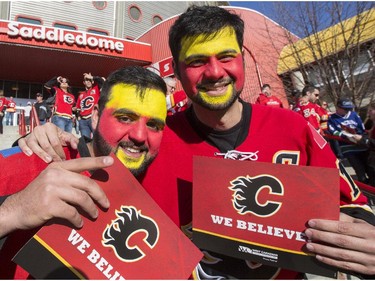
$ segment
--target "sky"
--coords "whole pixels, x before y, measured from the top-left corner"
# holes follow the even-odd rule
[[[276,13],[277,8],[275,7],[275,3],[286,3],[289,11],[293,12],[293,7],[295,7],[296,3],[292,1],[229,1],[231,6],[243,7],[255,10],[263,14],[274,21],[280,24],[278,21],[278,17]],[[362,11],[375,6],[375,2],[369,1],[359,1],[356,3],[356,1],[338,1],[335,3],[340,3],[342,6],[342,18],[348,18],[358,14],[356,4],[358,3],[367,3],[358,5],[365,5],[363,6],[367,8],[362,8]],[[321,30],[330,26],[333,24],[334,19],[332,19],[332,8],[327,8],[325,7],[332,7],[332,1],[316,1],[321,3],[322,7],[327,9],[327,11],[319,10],[319,24],[318,29]],[[303,34],[299,34],[297,26],[294,30],[293,26],[289,26],[289,30],[300,37],[304,37]]]
[[[247,1],[231,1],[229,2],[231,6],[243,7],[255,10],[260,12],[270,18],[274,20],[275,20],[275,16],[273,10],[273,3],[275,2],[271,1],[267,2],[268,1],[251,1],[253,2]]]

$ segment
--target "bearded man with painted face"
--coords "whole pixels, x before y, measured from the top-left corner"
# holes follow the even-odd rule
[[[113,72],[104,84],[99,102],[94,109],[92,119],[93,119],[94,137],[92,141],[86,142],[87,138],[80,138],[77,149],[65,148],[63,153],[67,161],[55,162],[49,165],[37,157],[29,158],[17,147],[11,149],[0,151],[0,163],[4,163],[1,177],[0,192],[0,238],[8,235],[0,253],[0,262],[1,266],[0,279],[24,279],[29,274],[10,260],[16,253],[39,228],[43,224],[53,218],[60,218],[68,221],[76,227],[82,227],[82,219],[79,210],[83,210],[90,218],[97,218],[98,212],[96,204],[104,208],[109,208],[108,200],[102,189],[89,176],[91,171],[112,165],[113,161],[111,157],[104,157],[113,152],[122,163],[136,176],[141,175],[157,155],[165,123],[166,113],[166,85],[160,77],[148,70],[141,67],[128,67]],[[20,163],[27,164],[21,169],[14,168]],[[50,124],[43,126],[55,126]]]

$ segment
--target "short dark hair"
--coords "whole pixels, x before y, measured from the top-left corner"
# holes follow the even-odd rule
[[[310,93],[314,92],[315,89],[319,89],[317,87],[310,85],[308,85],[304,87],[302,91],[302,96],[306,96],[308,91]]]
[[[208,39],[216,35],[218,31],[226,27],[231,27],[234,29],[239,46],[242,50],[243,43],[244,23],[239,16],[224,9],[216,6],[195,6],[193,5],[186,10],[175,22],[170,29],[169,34],[169,45],[174,61],[178,62],[179,53],[181,48],[181,42],[184,37],[190,37],[205,34],[207,39]]]
[[[130,85],[136,86],[137,91],[142,99],[144,97],[146,89],[154,89],[162,91],[166,96],[167,89],[166,85],[164,81],[161,77],[149,70],[145,68],[138,66],[132,66],[128,67],[121,68],[111,73],[103,84],[98,104],[99,108],[99,113],[100,115],[105,106],[108,101],[113,86],[122,83]]]
[[[266,87],[267,89],[267,87],[271,89],[271,86],[268,84],[264,84],[261,88],[262,92]]]

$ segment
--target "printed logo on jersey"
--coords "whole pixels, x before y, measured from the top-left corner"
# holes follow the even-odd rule
[[[125,262],[135,262],[145,257],[146,255],[142,250],[142,248],[147,247],[151,249],[155,247],[159,238],[159,229],[157,223],[152,218],[142,215],[140,210],[138,210],[134,207],[130,206],[121,206],[121,211],[116,210],[117,219],[113,220],[111,224],[107,226],[103,233],[102,240],[103,246],[112,248],[119,259]],[[130,240],[134,235],[142,232],[145,236],[141,245],[132,245]]]
[[[63,95],[63,99],[65,103],[69,104],[73,104],[74,101],[72,97],[67,95]]]
[[[299,151],[295,151],[281,150],[282,151],[277,151],[274,155],[272,161],[272,163],[284,164],[295,165],[299,165],[300,159],[300,153]]]
[[[243,215],[250,213],[260,217],[268,217],[276,214],[281,207],[282,203],[264,198],[270,195],[275,196],[284,196],[284,188],[281,182],[276,178],[270,175],[264,175],[254,176],[256,177],[242,176],[238,177],[230,182],[231,186],[228,188],[233,191],[232,199],[233,207],[239,214]],[[263,197],[262,202],[259,201],[261,195]]]
[[[93,97],[91,96],[87,96],[87,97],[81,100],[80,105],[81,110],[86,110],[91,109],[94,105],[94,101],[95,101]]]

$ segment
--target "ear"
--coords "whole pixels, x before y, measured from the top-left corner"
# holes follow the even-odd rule
[[[179,80],[180,80],[180,77],[178,67],[174,60],[172,61],[172,65],[174,72],[175,77]]]
[[[91,123],[92,121],[92,126],[93,130],[96,130],[99,122],[99,110],[98,105],[95,105],[92,112]]]

